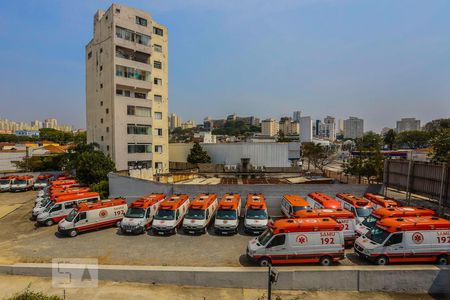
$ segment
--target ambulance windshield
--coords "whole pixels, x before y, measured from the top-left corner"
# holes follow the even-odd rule
[[[26,180],[17,180],[13,183],[19,185],[26,184]]]
[[[234,210],[228,210],[220,209],[222,210],[218,210],[217,213],[216,217],[217,219],[228,220],[236,220],[237,216],[236,211]]]
[[[78,213],[77,211],[73,209],[66,217],[65,220],[69,222],[72,222],[77,215]]]
[[[0,183],[1,185],[10,184],[10,180],[8,179],[6,180],[0,180]]]
[[[157,214],[154,217],[154,219],[159,220],[174,220],[174,211],[172,210],[158,210]]]
[[[187,219],[194,219],[201,220],[205,219],[205,210],[199,209],[194,209],[190,208],[186,214],[185,217]]]
[[[358,207],[360,208],[356,208],[357,216],[360,217],[366,217],[370,215],[371,215],[373,209],[371,208],[366,208]]]
[[[48,181],[48,179],[37,179],[36,182],[36,183],[40,184],[38,183],[47,183]]]
[[[294,212],[300,211],[303,210],[307,210],[308,208],[308,206],[294,206],[293,208]]]
[[[378,219],[372,215],[369,215],[367,218],[366,217],[362,223],[362,225],[367,226],[365,227],[371,228],[375,225]]]
[[[367,238],[378,244],[382,244],[390,234],[387,230],[386,232],[385,230],[378,227],[375,227],[371,229],[366,235]]]
[[[125,215],[126,218],[144,218],[145,213],[145,209],[137,207],[133,207],[128,209]]]
[[[272,230],[271,228],[267,228],[257,239],[260,245],[266,245],[268,241],[272,238],[273,234]]]
[[[247,219],[268,219],[266,210],[262,209],[247,209],[246,216]]]

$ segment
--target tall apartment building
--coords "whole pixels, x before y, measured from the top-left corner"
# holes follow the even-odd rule
[[[110,154],[116,165],[116,170],[144,169],[154,173],[161,172],[168,172],[168,62],[168,32],[167,28],[153,20],[149,14],[143,11],[114,3],[105,11],[100,10],[95,14],[93,39],[86,45],[86,76],[87,138],[88,142],[96,142],[105,153]]]
[[[44,121],[44,125],[43,123],[44,128],[47,128],[56,129],[58,125],[57,120],[53,118],[49,118],[51,119],[45,119]]]
[[[287,117],[283,117],[280,119],[279,126],[279,130],[285,135],[299,135],[300,131],[300,127],[299,122],[296,122],[291,119],[293,118]]]
[[[180,117],[174,113],[171,113],[169,116],[168,120],[169,124],[169,129],[172,130],[176,128],[181,127],[182,122]]]
[[[301,111],[294,111],[293,114],[293,121],[296,122],[300,122],[301,115]]]
[[[263,120],[261,123],[261,129],[262,135],[267,136],[275,136],[278,134],[279,128],[279,124],[276,119],[270,118],[269,119]]]
[[[313,138],[313,121],[311,117],[309,116],[305,116],[300,118],[300,142],[303,143],[308,142],[312,142]]]
[[[336,122],[335,118],[331,116],[326,116],[328,117],[324,118],[324,121],[322,125],[321,135],[325,138],[333,142],[334,141],[336,140]]]
[[[399,121],[397,121],[396,125],[396,129],[397,133],[399,133],[405,131],[420,130],[420,124],[421,124],[420,120],[416,120],[415,118],[403,118]]]
[[[353,139],[362,137],[364,132],[364,120],[356,117],[349,117],[349,119],[344,120],[344,138],[349,138]]]

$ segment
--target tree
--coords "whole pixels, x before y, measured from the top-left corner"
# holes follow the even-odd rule
[[[308,165],[307,169],[309,172],[310,168],[312,157],[314,153],[315,144],[312,142],[306,142],[301,144],[301,154],[302,158],[306,158],[308,161]]]
[[[37,172],[50,171],[55,171],[60,170],[60,163],[64,156],[60,154],[53,154],[55,155],[41,156],[36,156],[26,157],[21,161],[14,163],[18,169],[25,171]]]
[[[432,161],[436,163],[445,163],[450,164],[450,127],[449,129],[443,130],[433,138],[431,139],[430,144],[433,150],[432,155]]]
[[[308,160],[308,170],[309,172],[311,163],[315,168],[320,170],[323,174],[326,166],[330,164],[334,160],[335,149],[331,147],[327,146],[322,146],[321,144],[310,142],[305,142],[307,143],[302,143],[301,148],[302,152],[302,156]]]
[[[389,129],[384,135],[383,137],[383,141],[386,146],[387,144],[387,146],[389,150],[393,150],[396,140],[397,133],[392,129]]]
[[[432,136],[436,136],[439,132],[444,131],[447,129],[450,129],[450,118],[446,118],[448,119],[438,119],[428,122],[424,127],[424,131],[429,132]]]
[[[195,142],[193,146],[190,151],[190,153],[187,158],[188,162],[193,164],[202,163],[209,163],[211,162],[211,158],[206,151],[203,150],[201,146],[198,142]]]
[[[396,143],[401,147],[405,147],[411,149],[423,148],[428,147],[431,136],[430,132],[424,131],[403,131],[398,134],[396,139]]]
[[[380,181],[382,180],[384,160],[384,156],[381,152],[382,142],[381,136],[372,132],[367,132],[363,137],[356,140],[356,152],[344,165],[344,172],[354,176],[358,176],[359,183],[361,183],[361,177],[366,177],[366,178],[370,184],[374,178]]]
[[[74,163],[76,173],[76,177],[81,183],[89,185],[98,183],[104,180],[107,180],[107,174],[115,170],[115,165],[110,156],[106,156],[102,151],[98,150],[91,151],[85,151],[78,154]]]

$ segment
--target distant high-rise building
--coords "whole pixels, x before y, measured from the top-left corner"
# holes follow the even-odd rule
[[[398,133],[405,131],[421,130],[420,124],[421,123],[420,120],[416,120],[415,118],[403,118],[399,121],[397,121],[396,125],[396,129],[397,133]]]
[[[46,128],[56,129],[58,125],[57,122],[57,120],[53,118],[48,119],[44,120],[44,124],[43,127]]]
[[[343,119],[339,119],[337,125],[337,131],[339,134],[343,134],[344,132],[344,121]]]
[[[344,120],[344,138],[349,138],[353,139],[362,137],[364,133],[364,120],[356,117],[349,117],[349,119]]]
[[[184,129],[188,129],[193,128],[197,125],[196,124],[194,120],[190,120],[186,121],[187,122],[181,124],[181,128]]]
[[[264,120],[261,123],[261,129],[262,135],[266,136],[270,136],[272,137],[277,135],[279,130],[279,124],[275,119],[271,118]]]
[[[169,125],[169,129],[172,130],[176,128],[181,127],[182,122],[180,117],[175,114],[176,113],[171,113],[169,116],[169,121],[168,119]]]
[[[33,121],[31,122],[31,126],[32,126],[34,130],[38,130],[42,128],[43,128],[43,122],[38,120]]]
[[[323,124],[322,125],[321,136],[331,141],[335,141],[336,139],[336,125],[335,118],[331,116],[327,116],[324,120]]]
[[[158,23],[147,12],[118,4],[112,4],[106,11],[98,10],[94,16],[93,25],[93,39],[85,46],[86,84],[86,104],[87,138],[88,143],[96,142],[104,153],[111,155],[117,170],[131,170],[140,169],[145,176],[150,176],[154,173],[169,172],[168,145],[168,31],[166,27]]]
[[[297,122],[293,121],[293,119],[289,117],[284,117],[280,119],[279,126],[279,131],[280,131],[285,135],[297,135],[300,133],[300,129],[299,122]]]
[[[301,115],[301,111],[294,111],[293,114],[293,121],[296,122],[300,122]]]
[[[311,142],[313,137],[313,122],[310,116],[300,117],[300,142],[302,143],[307,142]]]

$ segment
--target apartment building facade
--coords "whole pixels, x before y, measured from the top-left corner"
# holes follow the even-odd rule
[[[356,117],[349,117],[349,119],[344,120],[344,138],[349,138],[353,139],[360,138],[363,136],[364,132],[364,120]]]
[[[166,27],[157,23],[147,12],[114,3],[105,11],[98,10],[94,17],[94,31],[93,38],[86,46],[86,103],[87,141],[98,143],[102,151],[111,156],[118,170],[147,169],[154,173],[168,172],[168,31]]]
[[[397,133],[400,133],[404,131],[417,131],[421,129],[421,121],[414,118],[402,118],[401,120],[396,122],[396,129]]]
[[[272,137],[278,135],[279,129],[279,125],[278,121],[272,118],[268,118],[270,119],[263,120],[261,123],[261,131],[262,135]]]

